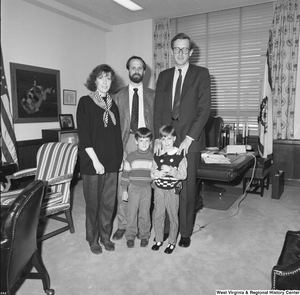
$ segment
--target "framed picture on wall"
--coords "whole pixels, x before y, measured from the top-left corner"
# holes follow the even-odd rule
[[[63,92],[63,104],[66,105],[76,105],[76,92],[77,91],[73,90],[64,89]]]
[[[59,114],[59,120],[60,126],[62,130],[74,129],[74,125],[73,116],[72,114]]]
[[[60,86],[60,71],[58,70],[51,69],[15,63],[10,63],[12,95],[13,117],[14,123],[24,123],[47,122],[58,122],[58,115],[61,111]]]

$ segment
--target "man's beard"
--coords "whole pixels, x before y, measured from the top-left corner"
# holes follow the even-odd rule
[[[130,80],[135,83],[140,83],[143,79],[143,75],[138,74],[140,73],[136,73],[130,76],[129,74],[129,76]]]

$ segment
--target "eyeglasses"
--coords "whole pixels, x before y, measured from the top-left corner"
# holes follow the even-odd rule
[[[174,46],[173,51],[175,54],[179,54],[180,52],[180,51],[184,54],[188,54],[190,50],[190,48],[185,47],[181,48],[177,47],[175,47]]]

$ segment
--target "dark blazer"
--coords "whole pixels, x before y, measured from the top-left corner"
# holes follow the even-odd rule
[[[129,86],[125,86],[127,87],[122,88],[118,93],[113,96],[113,98],[117,105],[119,110],[121,125],[121,132],[124,151],[130,134],[130,121],[129,98]],[[154,130],[153,125],[153,115],[154,101],[155,91],[149,88],[143,87],[144,112],[144,116],[146,127],[153,133]]]
[[[189,152],[198,152],[206,148],[204,128],[210,114],[211,101],[210,82],[210,75],[208,69],[190,64],[185,77],[182,89],[178,122],[179,120],[179,130],[175,144],[177,148],[187,135],[194,139],[194,140],[189,149]],[[168,125],[172,123],[172,89],[175,66],[160,73],[157,82],[154,109],[154,132],[155,138],[159,138],[159,128],[163,125]]]

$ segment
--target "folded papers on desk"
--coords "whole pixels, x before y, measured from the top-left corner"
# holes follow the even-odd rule
[[[231,163],[230,159],[225,156],[225,155],[221,153],[217,153],[214,151],[205,151],[205,152],[201,154],[202,159],[203,159],[206,164],[229,164]]]

